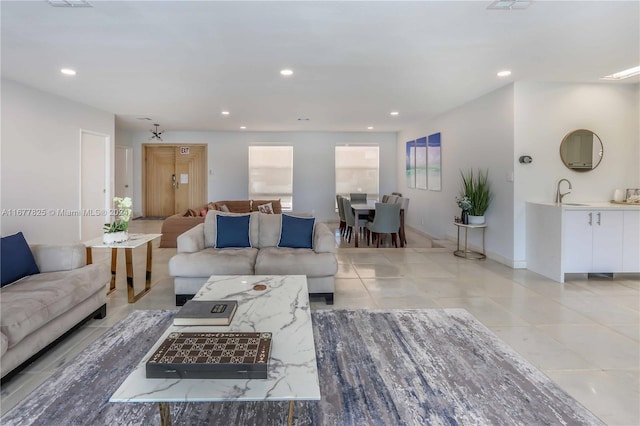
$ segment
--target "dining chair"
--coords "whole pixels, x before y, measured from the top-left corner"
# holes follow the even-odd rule
[[[393,194],[388,196],[387,203],[394,204],[396,203],[398,196]]]
[[[345,233],[346,229],[346,223],[345,219],[344,208],[342,200],[343,198],[345,198],[338,194],[336,197],[338,212],[340,222],[339,223],[339,229],[341,237]]]
[[[352,203],[361,202],[366,202],[367,200],[367,194],[365,193],[350,193],[350,200]]]
[[[401,210],[403,210],[403,219],[401,223],[400,235],[402,239],[402,241],[406,246],[407,242],[406,237],[406,233],[404,227],[404,223],[406,223],[408,211],[409,199],[410,198],[400,197],[396,200],[396,204],[400,204],[401,206]]]
[[[389,195],[385,195],[387,194],[383,195],[381,202],[384,203],[388,202]]]
[[[396,192],[392,192],[392,195],[395,195],[399,197],[402,197],[402,193]]]
[[[380,247],[381,234],[391,234],[392,238],[392,242],[397,249],[398,245],[398,238],[397,238],[400,228],[400,212],[401,204],[377,203],[375,205],[376,213],[374,221],[367,224],[368,231],[371,232],[373,239],[376,240],[376,247]]]
[[[343,209],[345,216],[346,226],[347,228],[345,237],[350,244],[353,228],[356,227],[356,232],[360,232],[360,230],[365,229],[367,225],[368,221],[366,218],[358,220],[358,224],[356,224],[355,219],[355,215],[351,207],[351,201],[347,198],[342,197],[342,201],[343,205]],[[368,233],[367,235],[367,243],[369,243]]]

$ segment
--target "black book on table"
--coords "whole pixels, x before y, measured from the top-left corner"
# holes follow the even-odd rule
[[[213,301],[189,300],[178,312],[174,318],[174,325],[182,326],[197,325],[229,325],[237,309],[238,303],[234,300]]]

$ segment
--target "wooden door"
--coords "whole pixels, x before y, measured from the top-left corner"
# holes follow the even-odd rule
[[[207,145],[144,145],[144,152],[145,181],[143,186],[145,193],[145,216],[160,216],[165,217],[177,213],[183,213],[190,208],[196,210],[202,207],[206,202]]]

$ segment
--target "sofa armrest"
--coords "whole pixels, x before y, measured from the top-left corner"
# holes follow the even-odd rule
[[[84,244],[58,245],[32,244],[30,248],[40,272],[66,271],[76,269],[86,265],[86,248]]]
[[[177,237],[177,253],[194,253],[202,250],[205,248],[204,233],[204,225],[205,224],[201,223],[183,233]]]
[[[333,234],[327,225],[323,223],[316,222],[314,236],[313,246],[313,250],[317,253],[336,253],[336,244],[335,239]]]

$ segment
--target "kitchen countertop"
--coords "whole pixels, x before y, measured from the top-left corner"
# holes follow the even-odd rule
[[[624,203],[626,204],[620,203],[605,202],[599,201],[601,202],[564,202],[560,204],[553,202],[527,202],[529,203],[552,207],[560,207],[566,210],[589,210],[593,209],[606,210],[627,210],[640,209],[640,204]]]

